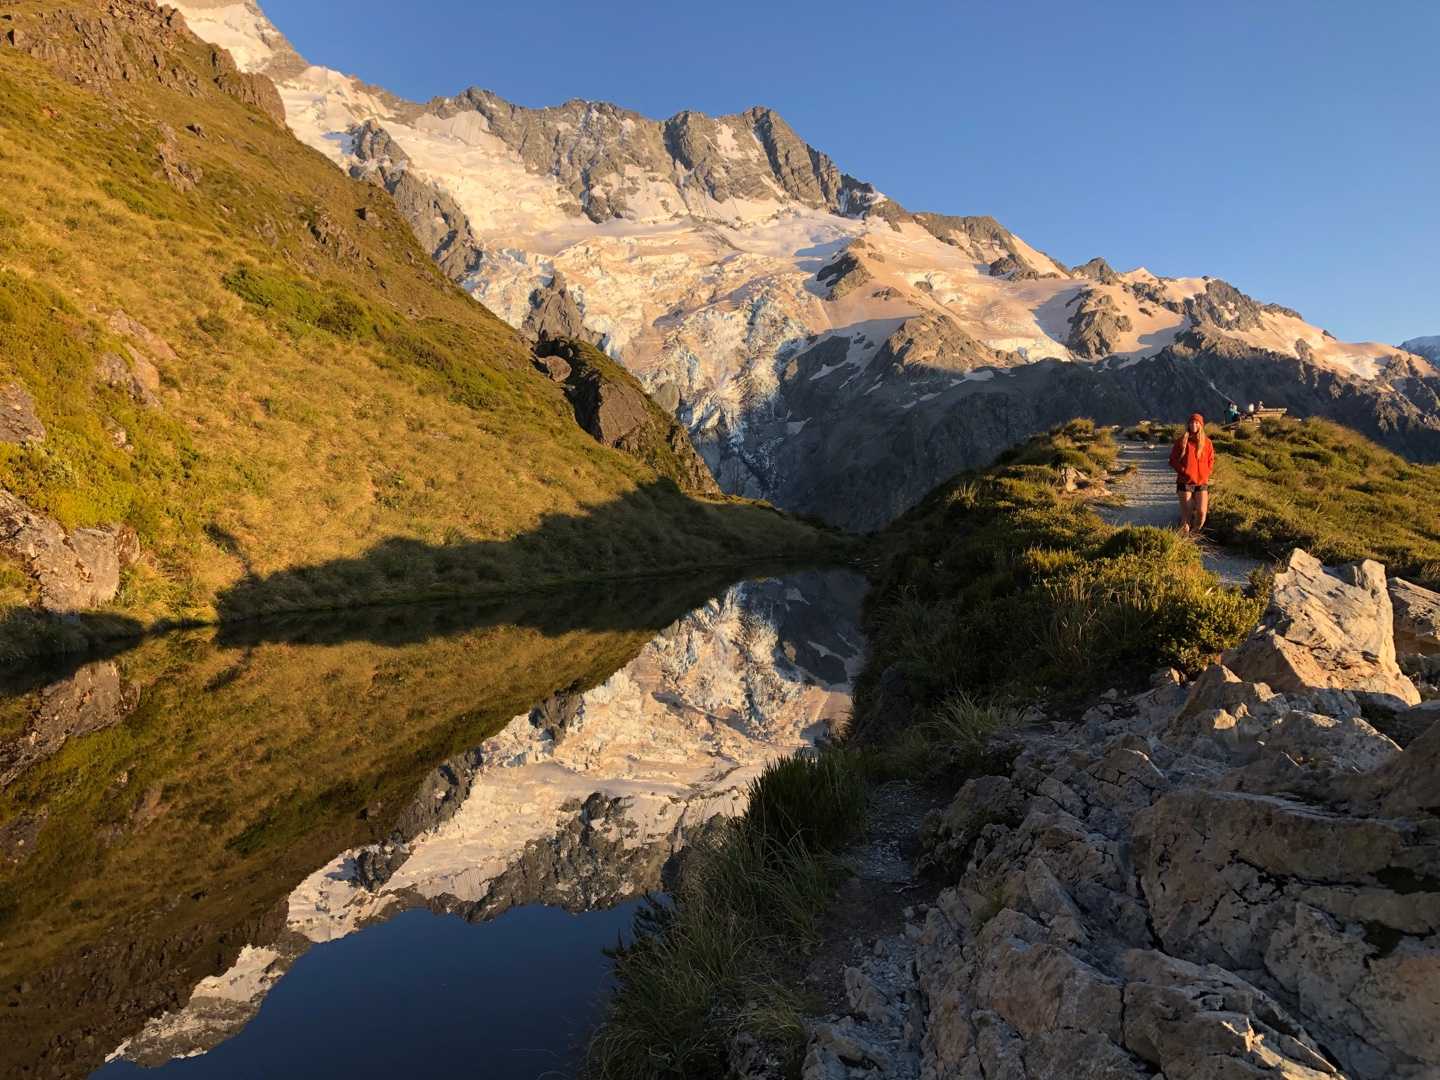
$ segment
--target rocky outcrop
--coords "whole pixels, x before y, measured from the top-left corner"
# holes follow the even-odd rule
[[[722,204],[734,199],[773,199],[778,192],[802,204],[843,214],[860,214],[879,198],[874,188],[842,173],[829,157],[807,145],[773,110],[757,107],[740,114],[713,118],[687,111],[660,122],[608,103],[574,100],[553,108],[531,109],[514,105],[485,90],[471,89],[459,95],[433,102],[425,110],[444,120],[473,110],[483,116],[488,130],[522,158],[529,172],[554,178],[573,200],[569,209],[596,222],[633,216],[633,204],[645,196],[648,185],[670,185],[678,204],[700,210],[705,200]]]
[[[587,342],[566,338],[556,339],[546,338],[537,343],[536,366],[549,377],[563,386],[579,426],[599,442],[633,455],[677,483],[683,490],[696,494],[719,494],[719,487],[702,458],[695,450],[684,427],[649,398],[634,377]]]
[[[420,243],[449,277],[459,282],[479,268],[484,252],[464,212],[452,196],[442,188],[418,175],[411,169],[408,155],[375,120],[367,119],[364,123],[351,127],[347,132],[356,162],[349,169],[352,176],[369,180],[389,192],[402,216],[410,225]]]
[[[828,297],[832,300],[839,299],[874,279],[873,276],[853,250],[847,250],[836,259],[819,270],[816,276],[818,283],[828,289]]]
[[[173,8],[145,0],[111,0],[96,12],[80,10],[40,11],[14,19],[2,43],[43,60],[83,84],[103,89],[115,83],[153,82],[195,97],[204,81],[283,124],[285,116],[283,104],[272,82],[265,75],[241,73],[227,51],[209,46],[191,34],[182,15]]]
[[[106,352],[101,354],[97,363],[97,376],[103,384],[119,391],[144,407],[155,407],[160,403],[156,394],[159,384],[158,371],[143,358],[133,355],[130,363],[115,352]]]
[[[1066,347],[1077,356],[1090,359],[1098,359],[1114,352],[1123,335],[1132,329],[1131,319],[1119,310],[1114,300],[1109,295],[1089,289],[1079,294],[1071,303],[1078,303],[1070,319]]]
[[[1434,1077],[1440,1066],[1440,727],[1434,722],[1404,750],[1363,720],[1360,699],[1373,691],[1375,673],[1318,631],[1286,639],[1290,650],[1308,649],[1312,675],[1284,692],[1216,665],[1188,687],[1169,675],[1146,694],[1093,707],[1076,723],[1036,724],[1010,736],[1004,772],[968,780],[950,807],[928,822],[925,842],[931,867],[948,885],[905,935],[913,944],[913,974],[881,980],[881,996],[853,993],[839,1042],[832,1023],[814,1028],[806,1080],[843,1076],[1114,1078],[1351,1077],[1360,1080]],[[1279,626],[1275,612],[1291,612],[1296,626],[1348,627],[1379,657],[1395,652],[1374,586],[1385,587],[1379,567],[1316,575],[1301,552],[1278,582],[1266,625]]]
[[[36,403],[24,385],[17,381],[0,384],[0,443],[12,443],[23,447],[43,442],[46,436],[46,430],[36,411]]]
[[[35,512],[9,493],[0,489],[0,551],[16,559],[38,583],[40,603],[48,610],[61,613],[77,612],[102,606],[114,598],[119,588],[121,571],[139,558],[140,546],[134,530],[126,525],[68,530],[51,518]]]
[[[1119,276],[1103,257],[1097,257],[1071,268],[1071,274],[1092,280],[1102,284],[1118,284],[1120,280]]]
[[[1388,584],[1389,596],[1393,610],[1395,647],[1398,656],[1427,656],[1440,654],[1440,594],[1400,578],[1391,577]]]
[[[1207,279],[1205,290],[1184,301],[1185,312],[1196,326],[1209,325],[1223,330],[1240,331],[1256,329],[1262,326],[1262,316],[1267,308],[1220,279]]]
[[[548,282],[536,288],[530,296],[530,310],[521,326],[521,331],[533,342],[568,338],[584,341],[599,348],[604,337],[585,328],[583,314],[579,304],[569,288],[563,274],[556,272]]]
[[[1394,636],[1394,616],[1383,567],[1370,560],[1332,573],[1306,552],[1297,549],[1291,554],[1284,570],[1277,574],[1270,604],[1255,632],[1227,658],[1227,665],[1241,678],[1287,692],[1304,692],[1343,687],[1382,703],[1411,706],[1420,702],[1418,691],[1398,667]]]
[[[870,367],[882,378],[901,376],[912,379],[943,377],[951,373],[966,373],[986,366],[1001,367],[1013,365],[1020,358],[987,347],[970,335],[952,319],[936,313],[926,313],[906,320],[885,340]]]

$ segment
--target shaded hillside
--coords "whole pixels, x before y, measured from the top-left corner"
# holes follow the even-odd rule
[[[238,73],[227,55],[191,36],[180,18],[141,0],[9,5],[0,42],[0,165],[6,194],[0,222],[0,487],[17,501],[0,506],[6,557],[0,556],[0,607],[86,609],[106,605],[140,619],[213,616],[215,595],[242,579],[355,556],[388,538],[429,546],[505,542],[557,513],[579,520],[605,505],[631,525],[623,544],[596,544],[560,565],[535,548],[513,548],[508,562],[469,587],[490,589],[795,551],[810,546],[814,533],[752,504],[693,502],[656,474],[668,461],[652,454],[648,464],[599,444],[578,425],[562,389],[537,370],[520,336],[452,285],[419,247],[385,191],[345,176],[277,123],[278,103],[266,80]],[[390,564],[345,583],[334,604],[405,594],[407,566]]]

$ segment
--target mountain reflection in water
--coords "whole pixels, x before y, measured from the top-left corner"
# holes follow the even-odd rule
[[[602,593],[554,594],[522,607],[386,609],[376,618],[294,619],[156,639],[120,656],[34,677],[0,705],[0,986],[9,997],[0,1019],[0,1073],[82,1077],[111,1056],[110,1072],[165,1064],[189,1075],[275,1075],[274,1039],[258,1036],[296,1022],[332,1049],[327,1065],[351,1075],[388,1075],[369,1043],[399,1021],[385,994],[339,994],[360,956],[383,946],[378,927],[408,940],[406,968],[369,967],[378,988],[439,978],[466,946],[444,943],[459,919],[478,924],[518,907],[513,916],[468,932],[474,962],[545,947],[525,920],[552,918],[572,943],[570,967],[532,957],[534,1000],[551,1008],[552,1045],[523,1047],[550,1060],[516,1059],[517,1078],[563,1067],[609,976],[598,948],[613,941],[635,898],[659,887],[670,858],[716,818],[743,810],[746,786],[767,761],[809,744],[849,708],[849,684],[862,659],[857,625],[863,580],[840,571],[802,573],[736,584],[654,582]],[[471,993],[431,997],[424,1038],[465,1052],[506,1054],[531,1037]],[[245,1028],[264,1003],[260,1022],[220,1053],[204,1054]],[[320,1004],[355,999],[344,1013]]]

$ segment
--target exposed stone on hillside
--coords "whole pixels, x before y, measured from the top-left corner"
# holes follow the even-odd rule
[[[715,479],[693,446],[684,427],[652,401],[633,377],[587,342],[570,339],[545,338],[538,343],[536,365],[553,380],[563,385],[578,424],[599,442],[636,456],[692,493],[720,494]]]
[[[38,584],[41,604],[48,610],[64,613],[82,611],[108,603],[118,592],[121,570],[138,559],[141,550],[134,531],[127,526],[67,530],[50,517],[32,511],[11,494],[0,489],[0,551],[18,559]]]
[[[332,257],[343,262],[355,263],[361,259],[361,249],[349,231],[324,210],[312,211],[308,216],[308,230],[314,241]]]
[[[450,194],[437,185],[416,175],[411,169],[408,155],[375,120],[368,120],[347,130],[358,163],[350,167],[351,176],[370,180],[390,193],[400,213],[411,226],[419,241],[446,274],[453,279],[461,280],[478,269],[483,258],[483,251],[464,212]]]
[[[937,313],[927,313],[906,320],[885,340],[871,367],[883,377],[902,375],[913,378],[949,372],[967,372],[983,366],[1006,366],[1019,360],[1012,354],[997,352],[974,339],[953,320]]]
[[[12,47],[50,63],[80,83],[102,89],[115,82],[154,82],[193,96],[199,93],[202,79],[283,124],[284,106],[272,82],[263,75],[240,73],[229,53],[204,43],[190,33],[182,15],[172,8],[159,6],[151,0],[112,0],[95,13],[73,10],[27,13],[6,34],[5,41]]]
[[[1398,656],[1440,654],[1440,594],[1399,578],[1391,577],[1389,581],[1389,595],[1394,614],[1395,647]]]
[[[1404,750],[1363,721],[1358,698],[1370,692],[1371,677],[1321,636],[1304,645],[1326,688],[1280,692],[1216,666],[1189,687],[1161,678],[1149,693],[1092,708],[1079,721],[1027,727],[1011,735],[1004,773],[972,779],[926,829],[929,863],[948,885],[914,929],[914,973],[883,978],[876,994],[850,994],[843,1050],[834,1052],[833,1023],[814,1026],[806,1078],[889,1076],[895,1047],[918,1044],[920,1077],[1171,1078],[1285,1077],[1428,1078],[1440,1067],[1440,714],[1424,708],[1430,726]],[[1360,604],[1379,609],[1369,585],[1378,571],[1355,569],[1363,588],[1332,574],[1279,582],[1272,610],[1294,611],[1301,590],[1312,621],[1353,627]],[[1393,655],[1394,646],[1379,616],[1359,629],[1375,653]],[[912,1000],[903,1020],[868,1005]],[[838,1056],[842,1071],[820,1067]]]
[[[1115,302],[1109,295],[1090,289],[1079,294],[1073,302],[1079,301],[1070,319],[1070,327],[1066,345],[1074,355],[1089,359],[1101,358],[1114,352],[1123,335],[1133,328],[1128,316],[1120,312]]]
[[[585,327],[582,312],[563,275],[557,271],[547,283],[536,288],[530,298],[531,308],[520,328],[522,332],[533,341],[566,338],[578,339],[599,347],[602,343],[603,336],[590,331]]]
[[[109,329],[127,339],[134,357],[137,353],[153,367],[176,362],[178,358],[171,346],[160,336],[122,310],[117,309],[106,319]],[[152,389],[158,388],[158,377]]]
[[[1082,264],[1072,267],[1070,272],[1075,276],[1087,278],[1103,284],[1117,284],[1121,281],[1118,275],[1104,258],[1098,256]]]
[[[1037,280],[1042,276],[1013,254],[1007,254],[988,263],[988,270],[991,275],[1013,281]]]
[[[159,166],[156,174],[181,194],[191,191],[203,178],[203,171],[185,159],[183,152],[176,140],[176,132],[167,124],[162,123],[159,127],[162,139],[157,149],[156,156]]]
[[[102,383],[127,395],[137,403],[149,407],[156,407],[159,403],[156,391],[159,385],[158,371],[143,356],[132,354],[130,363],[113,351],[100,354],[97,364],[97,376]]]
[[[1270,604],[1254,633],[1227,658],[1227,665],[1244,680],[1266,684],[1279,691],[1309,692],[1329,688],[1347,688],[1381,700],[1413,705],[1421,700],[1413,684],[1398,668],[1394,639],[1394,616],[1383,568],[1371,560],[1332,573],[1310,555],[1298,549],[1291,554],[1284,570],[1276,575]]]
[[[1223,330],[1238,331],[1256,329],[1262,326],[1262,316],[1266,308],[1224,281],[1217,279],[1209,279],[1204,291],[1186,299],[1184,303],[1185,312],[1197,326],[1210,325]]]
[[[829,299],[839,299],[872,280],[873,276],[855,252],[848,249],[836,259],[820,269],[816,276],[817,281],[829,290]]]
[[[1398,347],[1415,355],[1421,356],[1436,364],[1440,364],[1440,334],[1435,336],[1419,337],[1406,340]]]
[[[999,249],[1006,254],[1000,260],[992,260],[989,255],[984,256],[986,262],[991,264],[991,273],[997,273],[993,261],[1001,263],[998,275],[1020,280],[1044,277],[1057,277],[1065,273],[1064,267],[1052,260],[1045,266],[1035,267],[1022,253],[1013,234],[990,215],[957,216],[922,212],[913,214],[894,208],[899,220],[912,220],[943,242],[978,255],[983,251]]]
[[[46,436],[46,429],[37,414],[35,401],[23,384],[18,381],[0,383],[0,443],[8,443],[26,446],[43,442]]]

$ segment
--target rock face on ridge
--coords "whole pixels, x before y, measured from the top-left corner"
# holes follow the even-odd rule
[[[951,805],[927,822],[926,857],[950,885],[908,925],[905,949],[876,946],[874,956],[913,951],[912,974],[885,972],[882,960],[865,959],[846,976],[850,1016],[814,1026],[805,1080],[844,1076],[1112,1078],[1333,1077],[1422,1079],[1440,1073],[1440,787],[1440,714],[1426,706],[1401,707],[1398,679],[1388,684],[1391,715],[1413,714],[1425,730],[1403,749],[1363,719],[1361,701],[1375,692],[1375,665],[1394,654],[1383,571],[1374,564],[1331,572],[1297,551],[1279,580],[1262,628],[1284,628],[1291,670],[1311,675],[1282,691],[1215,665],[1188,687],[1171,673],[1144,695],[1091,708],[1078,723],[1031,725],[1008,738],[1013,760],[1003,773],[969,779]],[[1362,639],[1341,651],[1321,627],[1346,627]]]
[[[349,169],[352,176],[375,182],[391,194],[400,212],[410,224],[420,242],[449,277],[460,281],[478,269],[483,258],[483,251],[463,211],[451,196],[440,187],[423,179],[409,168],[409,156],[373,118],[348,130],[355,162]]]
[[[592,345],[582,340],[563,338],[542,338],[536,348],[536,365],[554,381],[563,385],[578,424],[599,442],[635,456],[678,484],[683,490],[696,494],[720,494],[714,479],[693,446],[685,429],[649,398],[632,377]]]

